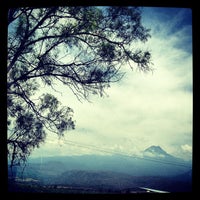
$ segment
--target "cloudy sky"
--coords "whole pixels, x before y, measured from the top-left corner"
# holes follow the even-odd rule
[[[63,104],[74,109],[74,118],[76,121],[76,130],[67,132],[63,140],[59,140],[56,135],[49,134],[45,143],[38,149],[34,150],[31,157],[42,156],[67,155],[94,154],[102,154],[106,151],[113,152],[119,152],[130,155],[135,155],[152,145],[158,145],[171,154],[186,159],[192,159],[192,137],[193,133],[192,126],[193,107],[192,76],[192,12],[190,9],[178,8],[154,8],[148,7],[142,8],[143,24],[147,27],[151,29],[151,37],[147,43],[145,43],[145,48],[151,51],[154,71],[153,72],[145,73],[136,69],[131,70],[129,66],[124,66],[125,75],[121,81],[113,84],[107,91],[107,96],[102,98],[95,96],[90,97],[90,102],[84,101],[81,103],[67,88],[57,85],[57,89],[63,93],[56,93],[52,91],[47,91],[56,95]]]

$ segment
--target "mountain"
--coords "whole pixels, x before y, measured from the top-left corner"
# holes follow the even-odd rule
[[[151,146],[149,147],[148,148],[144,150],[144,155],[155,157],[162,157],[160,158],[167,157],[173,157],[165,151],[159,146]]]
[[[63,156],[47,157],[30,159],[22,173],[21,169],[16,167],[15,174],[18,180],[32,180],[31,184],[36,183],[43,185],[58,185],[62,188],[63,184],[67,187],[86,187],[94,189],[96,188],[101,189],[111,189],[115,190],[137,187],[150,187],[165,190],[175,191],[176,190],[186,190],[187,187],[191,189],[191,178],[192,168],[191,163],[186,162],[169,154],[159,146],[151,146],[143,151],[143,156],[139,157],[135,156],[109,155],[91,155],[69,156]],[[175,185],[179,185],[179,187],[175,187]]]
[[[142,153],[145,159],[146,158],[159,159],[161,161],[163,161],[175,164],[183,164],[183,165],[191,163],[191,161],[186,161],[182,159],[169,154],[165,151],[159,146],[153,146],[155,145],[151,146],[144,150]]]
[[[45,179],[46,176],[57,176],[67,171],[77,170],[86,171],[110,171],[118,173],[124,173],[133,176],[175,176],[186,172],[191,169],[191,163],[186,162],[179,158],[173,156],[164,151],[161,147],[157,146],[151,146],[143,151],[143,156],[139,157],[116,155],[91,155],[69,156],[43,157],[41,163],[41,158],[30,159],[28,164],[23,173],[28,175],[33,174],[37,174],[38,177]]]

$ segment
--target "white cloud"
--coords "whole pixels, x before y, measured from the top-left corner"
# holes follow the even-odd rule
[[[185,152],[193,153],[192,152],[192,146],[191,146],[187,144],[183,144],[185,145],[181,145],[182,150]]]

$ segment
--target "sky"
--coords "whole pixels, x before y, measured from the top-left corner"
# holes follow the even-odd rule
[[[111,84],[111,87],[106,90],[106,97],[90,96],[90,102],[86,101],[81,102],[75,97],[71,91],[59,84],[55,87],[61,93],[45,89],[44,90],[53,94],[65,105],[71,107],[74,111],[74,119],[76,122],[76,130],[66,132],[65,136],[62,140],[52,133],[48,134],[46,141],[39,148],[34,150],[31,157],[66,155],[99,154],[106,154],[106,152],[119,152],[128,155],[140,155],[141,152],[152,145],[159,146],[172,155],[188,160],[192,159],[193,129],[193,76],[192,72],[193,66],[192,59],[192,10],[185,8],[166,8],[142,7],[142,22],[144,26],[151,29],[151,38],[145,43],[144,47],[152,52],[153,72],[144,73],[136,68],[132,70],[127,64],[123,69],[126,73],[122,80],[116,83]]]

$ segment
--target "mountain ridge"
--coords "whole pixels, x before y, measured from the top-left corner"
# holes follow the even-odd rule
[[[42,157],[42,164],[40,158],[30,160],[29,164],[32,169],[36,169],[38,165],[40,172],[45,174],[52,175],[57,175],[65,171],[76,170],[87,170],[112,171],[122,173],[127,173],[130,175],[154,176],[155,175],[163,176],[176,175],[183,173],[187,171],[187,169],[191,167],[190,163],[184,161],[169,154],[160,147],[158,146],[151,146],[143,151],[144,153],[142,157],[133,156],[113,155],[89,155],[69,156],[47,157]],[[149,155],[153,153],[154,156]]]
[[[191,188],[192,172],[190,164],[181,160],[184,165],[175,165],[178,159],[169,154],[160,147],[158,146],[152,146],[142,151],[148,153],[154,153],[155,157],[147,155],[140,157],[116,155],[93,155],[71,156],[64,156],[46,157],[34,159],[30,159],[23,171],[23,176],[19,168],[16,168],[15,177],[19,180],[35,180],[42,185],[56,185],[62,188],[68,187],[92,188],[92,190],[108,190],[106,189],[117,190],[126,189],[129,187],[150,187],[159,189],[172,191],[178,183],[178,190],[187,190]],[[30,184],[35,184],[36,182],[31,181]],[[163,157],[158,155],[164,155]]]

